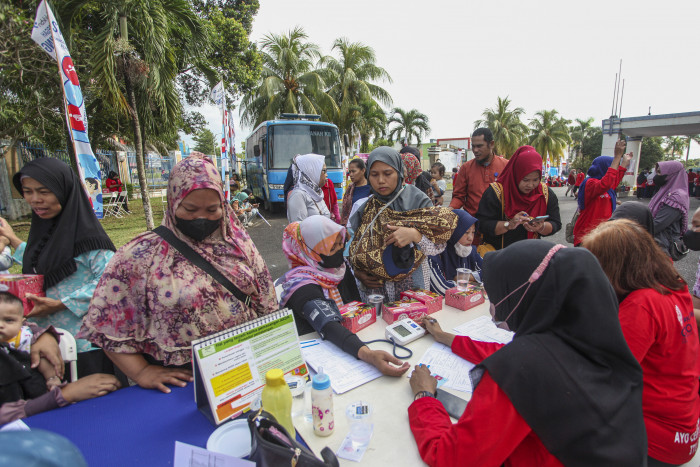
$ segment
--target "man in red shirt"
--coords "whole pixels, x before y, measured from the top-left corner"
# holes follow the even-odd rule
[[[585,178],[585,175],[583,171],[581,171],[576,175],[576,179],[573,192],[573,196],[575,197],[578,195],[578,191],[581,184]]]
[[[483,193],[489,185],[495,181],[498,174],[502,172],[508,161],[504,158],[494,154],[495,144],[492,133],[488,128],[478,128],[472,135],[471,145],[475,157],[461,166],[455,179],[450,208],[455,209],[463,208],[473,216],[476,214]]]

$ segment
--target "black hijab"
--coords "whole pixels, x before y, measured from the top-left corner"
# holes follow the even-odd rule
[[[476,371],[486,369],[540,439],[549,452],[567,466],[590,466],[595,465],[638,466],[646,465],[647,441],[642,409],[642,370],[626,344],[618,318],[617,297],[595,257],[584,248],[565,248],[555,253],[545,270],[524,295],[527,286],[517,291],[496,309],[496,320],[504,320],[518,302],[522,301],[507,323],[515,333],[513,341],[483,361]],[[522,240],[502,250],[487,254],[484,259],[484,282],[490,301],[497,303],[526,281],[540,264],[554,244],[543,240]]]
[[[57,159],[49,158],[40,158],[27,163],[13,178],[13,182],[18,191],[22,192],[21,178],[25,175],[36,180],[51,191],[57,198],[62,208],[59,214],[51,219],[42,219],[32,212],[32,220],[23,260],[23,274],[44,274],[44,288],[48,289],[75,272],[77,268],[74,257],[86,252],[101,249],[115,251],[115,247],[97,219],[77,175],[67,164]]]
[[[654,237],[654,219],[650,210],[646,204],[636,201],[628,201],[619,205],[610,218],[610,220],[623,219],[629,219],[638,223],[643,227]]]

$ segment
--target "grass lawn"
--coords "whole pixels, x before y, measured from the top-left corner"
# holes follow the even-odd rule
[[[146,231],[146,224],[144,214],[143,206],[140,199],[129,200],[129,206],[132,213],[121,218],[109,217],[100,220],[103,227],[117,248],[121,247],[140,233]],[[9,222],[20,239],[26,240],[28,235],[31,222],[29,217],[14,221]],[[151,206],[153,211],[154,223],[157,227],[161,223],[163,216],[163,212],[164,202],[158,197],[151,199]],[[11,273],[21,273],[21,265],[15,264],[10,270]]]

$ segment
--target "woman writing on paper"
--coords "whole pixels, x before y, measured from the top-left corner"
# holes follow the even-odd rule
[[[451,466],[466,462],[481,466],[538,466],[542,467],[607,465],[637,467],[645,464],[647,452],[646,435],[642,413],[642,370],[626,344],[617,315],[617,298],[595,257],[588,250],[569,248],[540,240],[523,240],[485,257],[483,278],[489,298],[495,304],[494,319],[505,322],[516,334],[508,345],[482,342],[444,332],[433,318],[425,317],[423,323],[438,342],[450,346],[454,353],[477,365],[471,373],[474,389],[470,402],[456,424],[452,423],[442,404],[434,398],[437,382],[426,367],[417,366],[409,382],[416,398],[409,408],[409,422],[423,461],[432,466]]]
[[[146,232],[120,248],[108,266],[96,289],[80,335],[104,349],[107,354],[128,377],[144,388],[156,388],[169,393],[166,383],[183,386],[190,380],[191,341],[276,311],[278,306],[270,275],[264,262],[250,238],[233,214],[223,195],[221,178],[212,162],[200,153],[194,153],[172,168],[168,185],[168,209],[162,223],[179,239],[210,263],[251,300],[247,303],[238,300],[231,291],[193,264],[155,232]]]
[[[346,266],[343,259],[343,253],[346,237],[345,229],[324,216],[310,216],[301,222],[290,224],[285,230],[283,236],[283,249],[291,268],[282,278],[283,289],[281,304],[293,310],[295,314],[299,335],[316,330],[322,338],[330,341],[346,352],[374,366],[385,374],[398,377],[410,367],[407,362],[402,363],[387,352],[369,349],[358,337],[343,326],[339,309],[343,304],[344,294],[347,302],[356,297],[348,297],[354,284],[351,275],[347,275]]]

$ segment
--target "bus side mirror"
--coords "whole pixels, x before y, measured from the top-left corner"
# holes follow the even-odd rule
[[[260,155],[260,146],[256,144],[253,148],[253,152],[255,157],[259,157]]]
[[[349,138],[347,134],[343,134],[344,146],[345,144],[346,152],[350,147],[350,143]]]

